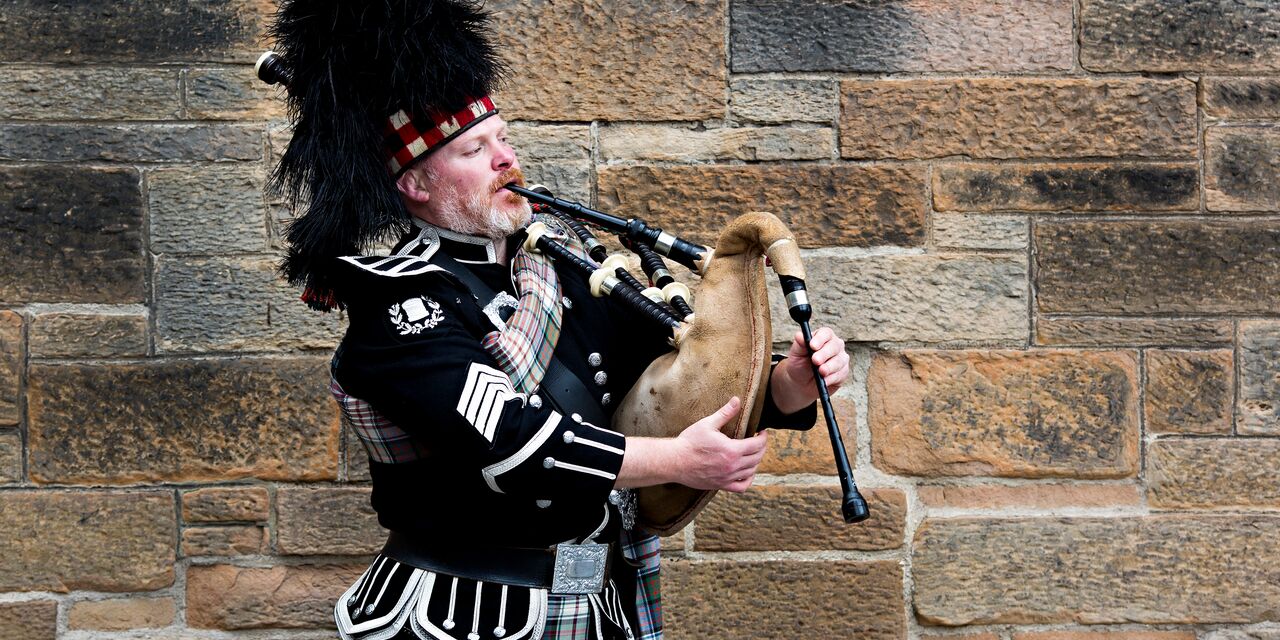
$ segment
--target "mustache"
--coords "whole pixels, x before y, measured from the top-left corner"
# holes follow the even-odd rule
[[[496,192],[501,189],[507,184],[515,182],[518,186],[525,186],[525,178],[522,172],[517,168],[511,168],[504,172],[496,179],[492,185],[491,192]],[[512,192],[512,195],[517,195]]]

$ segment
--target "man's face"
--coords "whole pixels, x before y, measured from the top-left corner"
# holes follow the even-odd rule
[[[430,194],[426,207],[434,223],[457,232],[497,239],[505,237],[526,225],[531,217],[530,205],[525,199],[501,187],[509,182],[524,183],[515,152],[508,143],[506,124],[498,115],[487,118],[431,154],[422,162]]]

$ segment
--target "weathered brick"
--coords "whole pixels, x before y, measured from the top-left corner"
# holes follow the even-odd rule
[[[557,121],[624,120],[700,120],[725,116],[726,56],[723,37],[707,35],[724,33],[726,17],[721,2],[709,0],[625,0],[608,4],[607,10],[594,0],[577,0],[542,4],[533,12],[523,0],[498,0],[487,5],[497,16],[498,45],[510,67],[520,70],[497,98],[504,111],[518,118]]]
[[[282,117],[285,112],[282,91],[259,80],[251,67],[231,67],[227,68],[198,68],[187,71],[185,87],[188,118],[203,120],[256,120]]]
[[[174,542],[176,535],[173,498],[169,492],[48,492],[10,491],[0,493],[0,591],[148,591],[168,586],[173,583]]]
[[[86,161],[137,162],[246,161],[263,159],[264,150],[262,128],[247,125],[171,124],[122,124],[118,125],[54,124],[0,124],[0,160],[17,160],[59,162]]]
[[[662,554],[683,553],[686,549],[686,537],[685,532],[688,530],[682,530],[672,535],[660,538],[660,545]]]
[[[934,243],[940,248],[976,250],[1025,250],[1029,243],[1029,224],[1026,218],[994,215],[942,213],[933,215],[933,231]]]
[[[1202,80],[1202,99],[1206,115],[1225,119],[1280,118],[1280,79],[1261,77],[1259,78],[1211,78]]]
[[[1033,232],[1037,265],[1037,300],[1040,311],[1106,314],[1232,313],[1272,313],[1280,304],[1280,225],[1272,222],[1203,221],[1103,221],[1095,222],[1049,222],[1037,224]]]
[[[1190,630],[1180,631],[1121,630],[1123,631],[1048,631],[1013,633],[1012,640],[1196,640],[1196,633]]]
[[[0,22],[6,26],[0,33],[0,62],[109,62],[222,60],[242,62],[258,46],[266,19],[271,16],[272,4],[258,0],[234,0],[227,2],[208,0],[165,0],[141,3],[124,0],[109,0],[61,5],[54,11],[42,0],[12,0],[0,12]]]
[[[1280,43],[1275,25],[1280,22],[1280,7],[1265,0],[1191,0],[1170,3],[1159,0],[1083,0],[1081,14],[1081,63],[1090,71],[1139,71],[1162,72],[1191,71],[1280,71]]]
[[[0,484],[9,483],[19,483],[24,479],[23,466],[23,448],[21,434],[16,432],[0,432]]]
[[[676,161],[682,162],[728,160],[761,161],[828,159],[834,153],[834,134],[829,128],[801,127],[753,127],[698,129],[646,124],[603,126],[600,131],[601,156],[606,160]]]
[[[290,628],[332,628],[333,602],[363,573],[364,565],[298,565],[256,568],[221,565],[191,566],[188,571],[186,596],[188,625],[193,628],[216,629]]]
[[[758,473],[779,475],[803,473],[830,475],[834,472],[834,463],[831,443],[826,430],[825,417],[819,404],[819,414],[814,427],[807,431],[785,430],[772,430],[769,435],[769,443],[765,455],[757,469]],[[841,433],[841,438],[848,454],[852,456],[857,450],[856,424],[857,408],[852,399],[836,395],[832,399],[833,407]]]
[[[521,164],[529,181],[546,186],[558,197],[587,202],[590,197],[592,182],[592,144],[590,127],[574,125],[532,125],[512,124],[509,128],[509,137],[519,156]]]
[[[1147,353],[1147,371],[1145,415],[1147,431],[1158,432],[1200,434],[1230,433],[1232,425],[1234,366],[1231,350],[1203,351],[1154,350]]]
[[[1233,326],[1230,320],[1199,320],[1128,318],[1086,318],[1039,316],[1036,322],[1036,344],[1054,346],[1136,346],[1197,345],[1231,344],[1233,338]]]
[[[829,246],[918,245],[924,241],[924,178],[923,167],[828,165],[753,165],[747,166],[601,167],[599,171],[599,198],[601,208],[620,217],[639,217],[656,226],[680,230],[680,236],[710,244],[730,220],[750,211],[771,211],[789,225],[802,247]]]
[[[267,250],[267,207],[263,194],[267,177],[265,167],[243,166],[230,167],[216,165],[212,166],[165,169],[149,172],[147,178],[151,228],[151,251],[155,253],[216,253],[259,252]]]
[[[22,602],[0,603],[0,640],[55,640],[57,633],[57,601],[23,601]]]
[[[125,303],[143,301],[145,264],[142,239],[143,212],[138,172],[130,169],[91,169],[67,166],[30,166],[0,169],[0,227],[8,230],[5,251],[0,253],[0,298],[8,303],[41,301]]]
[[[1198,165],[1189,163],[1065,163],[1061,164],[943,164],[935,169],[933,180],[934,207],[941,211],[1131,211],[1193,211],[1199,209]]]
[[[1095,157],[1139,156],[1192,158],[1196,151],[1196,85],[1186,80],[1115,79],[988,79],[843,80],[840,143],[842,157],[861,159],[906,158],[935,158],[958,155],[974,158]]]
[[[917,490],[920,500],[931,508],[985,509],[1026,508],[1050,509],[1069,508],[1141,507],[1141,488],[1132,484],[1032,484],[1013,486],[1002,485],[920,486]]]
[[[174,623],[176,615],[176,607],[173,599],[168,597],[87,601],[79,601],[72,604],[69,613],[68,625],[71,630],[125,631],[135,629],[166,627]]]
[[[183,521],[187,523],[202,522],[264,522],[269,519],[270,499],[266,486],[246,486],[244,487],[217,487],[203,488],[185,492],[181,496]]]
[[[137,356],[145,356],[148,350],[148,321],[145,308],[140,310],[104,313],[90,312],[53,312],[39,313],[33,318],[29,331],[30,350],[33,357],[55,358],[68,357],[98,357],[103,358]]]
[[[297,300],[298,292],[278,278],[276,259],[268,257],[161,257],[157,259],[156,292],[157,351],[165,353],[183,353],[217,351],[274,351],[294,349],[332,349],[340,338],[339,319],[333,314],[316,313]]]
[[[24,337],[23,317],[14,311],[0,311],[0,426],[10,426],[18,424],[20,419],[21,379],[26,359],[26,343]]]
[[[1280,518],[1210,515],[1115,518],[929,519],[917,532],[912,563],[917,617],[929,625],[1078,623],[1091,624],[1124,623],[1249,623],[1273,619],[1280,595]],[[1016,585],[1017,597],[1010,597],[1010,585]]]
[[[339,429],[336,411],[323,383],[328,378],[326,362],[321,358],[245,359],[176,360],[104,365],[32,365],[29,384],[30,474],[38,482],[83,483],[116,483],[221,480],[249,477],[282,480],[336,479]]]
[[[371,506],[369,489],[363,487],[311,488],[282,487],[277,492],[277,510],[276,527],[278,552],[288,555],[375,555],[386,540],[386,531],[379,526],[376,515]],[[332,514],[343,514],[341,518],[334,518]]]
[[[717,562],[711,561],[672,560],[664,563],[662,573],[665,634],[674,640],[733,637],[735,630],[749,630],[752,638],[766,639],[827,638],[861,638],[875,640],[902,640],[907,636],[902,591],[902,570],[896,561],[855,562],[842,560]],[[785,603],[785,612],[780,612],[780,603]]]
[[[70,68],[43,67],[38,69],[0,69],[0,118],[11,120],[160,120],[178,118],[180,106],[178,72],[172,69]]]
[[[922,640],[1001,640],[1001,636],[994,633],[973,633],[971,634],[936,634],[938,635],[924,634],[921,635]]]
[[[1249,435],[1280,435],[1280,321],[1242,321],[1240,327],[1240,387],[1237,428],[1239,433]]]
[[[731,34],[732,67],[735,72],[783,71],[838,71],[883,72],[906,71],[1035,71],[1071,69],[1073,56],[1071,3],[1058,0],[1015,1],[1011,0],[912,0],[890,3],[863,0],[815,3],[802,0],[739,0],[731,4]]]
[[[1206,200],[1208,208],[1215,211],[1280,211],[1280,127],[1209,127],[1205,133],[1206,175]]]
[[[1198,439],[1159,439],[1149,445],[1147,475],[1149,484],[1148,499],[1152,507],[1167,508],[1211,508],[1215,507],[1280,508],[1280,441],[1266,439],[1216,438]]]
[[[871,550],[893,549],[902,546],[906,514],[906,496],[898,489],[861,489],[862,495],[867,499],[871,518],[855,526],[846,525],[841,516],[841,489],[836,486],[763,485],[754,487],[744,494],[719,493],[697,517],[695,547],[699,551],[823,550],[834,549]]]
[[[266,550],[268,541],[266,528],[252,525],[191,527],[182,531],[182,553],[184,557],[207,556],[231,556],[261,554]]]
[[[1027,299],[1027,266],[1023,256],[996,257],[963,255],[887,255],[845,256],[824,255],[806,257],[806,280],[814,310],[814,326],[830,326],[845,340],[855,342],[896,341],[946,342],[968,340],[1025,340],[1028,333],[1026,309]],[[770,296],[775,341],[791,341],[796,325],[790,321],[784,299],[773,286]]]
[[[827,123],[835,121],[838,115],[837,83],[833,81],[822,79],[738,77],[730,80],[730,112],[734,119],[750,122],[769,123],[804,122],[818,122]]]
[[[868,382],[873,461],[877,468],[893,473],[929,476],[970,475],[1099,478],[1130,476],[1138,469],[1138,398],[1136,357],[1122,352],[1017,351],[910,351],[875,355]]]

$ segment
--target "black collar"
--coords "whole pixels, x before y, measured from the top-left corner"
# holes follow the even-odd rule
[[[488,238],[463,234],[448,230],[415,218],[412,223],[418,228],[418,233],[405,242],[395,251],[395,255],[410,255],[428,259],[437,251],[442,251],[460,263],[471,264],[492,264],[496,262],[496,252],[495,241]]]

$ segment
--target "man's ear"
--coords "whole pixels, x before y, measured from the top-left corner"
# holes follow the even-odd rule
[[[420,166],[415,166],[404,172],[396,181],[396,185],[400,193],[410,202],[418,204],[425,204],[429,199],[430,195],[427,184],[425,173]]]

